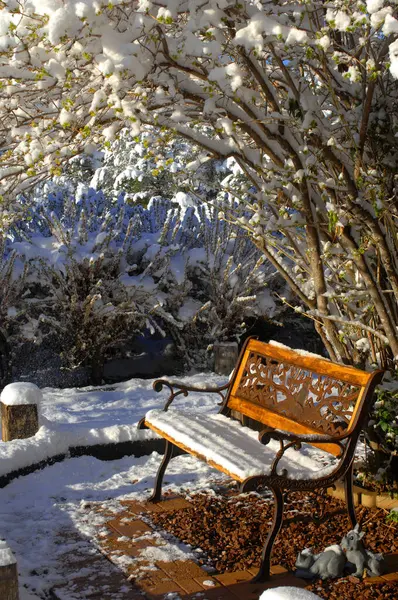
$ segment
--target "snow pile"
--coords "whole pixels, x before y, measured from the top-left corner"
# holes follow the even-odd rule
[[[16,563],[16,560],[11,550],[7,544],[4,540],[0,540],[0,567],[8,566]]]
[[[35,384],[27,382],[16,382],[7,385],[2,391],[0,397],[1,402],[6,405],[25,405],[34,404],[39,405],[43,398],[42,392]]]
[[[260,595],[260,600],[320,600],[319,596],[307,590],[289,586],[284,586],[267,590]]]

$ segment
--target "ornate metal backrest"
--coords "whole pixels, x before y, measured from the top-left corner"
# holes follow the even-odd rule
[[[369,383],[375,378],[375,374],[337,364],[313,355],[292,350],[282,345],[268,344],[251,339],[242,352],[240,364],[237,369],[230,390],[226,406],[271,427],[290,431],[294,433],[313,433],[324,434],[335,437],[351,432],[357,425],[363,405],[368,397]],[[334,454],[339,452],[336,445],[331,444],[328,448],[322,447]],[[379,372],[379,381],[383,374]]]

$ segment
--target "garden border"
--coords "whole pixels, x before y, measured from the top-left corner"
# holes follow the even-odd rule
[[[153,452],[164,453],[165,441],[157,438],[146,440],[138,440],[105,444],[99,444],[88,446],[78,446],[69,448],[67,452],[58,454],[47,458],[37,463],[12,471],[0,477],[0,489],[6,487],[10,482],[19,477],[29,474],[66,459],[78,457],[86,455],[95,457],[101,460],[116,460],[126,456],[133,456],[138,457],[151,454]]]
[[[382,508],[386,510],[390,510],[394,508],[398,508],[398,497],[392,497],[387,494],[378,494],[376,492],[354,485],[353,488],[354,506],[363,506],[369,508]],[[345,499],[343,483],[336,482],[333,487],[327,488],[328,495],[341,500]]]

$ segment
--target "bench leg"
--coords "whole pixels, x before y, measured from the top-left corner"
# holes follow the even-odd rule
[[[274,514],[274,519],[263,549],[259,571],[252,581],[253,583],[258,582],[267,581],[270,577],[270,562],[273,545],[276,538],[281,528],[283,520],[284,500],[283,492],[278,488],[271,488],[273,493],[275,503]]]
[[[165,452],[156,477],[154,489],[152,495],[148,498],[148,502],[159,502],[161,499],[161,494],[163,478],[167,467],[169,462],[173,456],[174,444],[166,440]]]
[[[344,478],[344,486],[346,505],[350,522],[353,530],[357,524],[357,520],[355,511],[353,495],[353,461]]]

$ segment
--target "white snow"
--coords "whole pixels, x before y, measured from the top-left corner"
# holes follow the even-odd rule
[[[8,566],[16,563],[16,559],[8,545],[5,540],[0,540],[0,567],[4,566]]]
[[[374,13],[378,11],[383,7],[384,1],[385,0],[367,0],[366,5],[367,5],[367,9],[370,14]]]
[[[172,439],[202,456],[207,462],[214,463],[241,481],[256,474],[269,474],[273,462],[280,447],[279,441],[271,440],[269,444],[263,446],[258,440],[258,433],[222,415],[207,414],[190,412],[170,408],[167,413],[161,410],[151,410],[146,414],[146,423],[160,430]],[[310,479],[324,476],[333,470],[336,464],[331,456],[319,450],[315,450],[309,445],[299,451],[289,448],[280,462],[277,471],[287,470],[289,478],[294,479],[306,478]],[[321,468],[320,459],[324,462],[325,466]]]
[[[87,559],[97,552],[97,540],[107,533],[103,523],[113,518],[105,515],[121,513],[125,508],[119,502],[126,499],[144,501],[150,493],[161,458],[157,453],[139,458],[127,457],[114,461],[101,461],[89,456],[69,459],[15,480],[0,491],[1,518],[0,523],[0,536],[6,540],[17,560],[22,600],[44,600],[52,587],[73,580],[77,575],[92,579],[95,592],[95,570],[87,564]],[[171,490],[175,493],[181,493],[181,488],[197,491],[208,488],[217,480],[221,481],[222,476],[202,462],[187,456],[174,458],[169,466],[165,480],[164,491]],[[133,562],[141,569],[155,569],[154,560],[191,559],[191,550],[182,544],[167,539],[155,532],[156,547],[151,551],[144,551],[136,558],[118,554],[118,567],[125,572]],[[77,600],[73,593],[65,595],[65,600]]]
[[[162,393],[157,393],[152,389],[153,380],[133,379],[128,381],[109,386],[97,388],[93,387],[69,389],[45,388],[41,391],[33,384],[23,382],[11,384],[4,389],[1,396],[3,402],[3,394],[9,404],[14,397],[20,403],[17,390],[30,389],[32,395],[39,394],[39,430],[35,436],[25,439],[17,439],[10,442],[0,442],[0,476],[34,464],[60,454],[66,454],[71,447],[144,440],[156,437],[151,431],[137,431],[137,424],[147,411],[164,405],[169,394],[166,387]],[[175,402],[183,408],[188,408],[194,403],[197,410],[217,412],[219,396],[201,391],[200,395],[191,393],[187,398],[181,397]],[[179,378],[182,383],[202,387],[215,387],[226,382],[226,378],[209,373],[201,373]]]
[[[289,350],[295,350],[293,351],[301,356],[306,357],[308,357],[319,358],[323,360],[329,361],[329,359],[322,356],[321,355],[304,350],[296,348],[293,349],[289,347],[282,343],[278,342],[274,340],[269,340],[269,344],[277,347]]]
[[[43,398],[43,395],[40,389],[35,384],[26,382],[17,382],[6,385],[1,393],[0,398],[1,402],[6,405],[21,405],[40,404]]]
[[[260,600],[320,600],[319,596],[307,590],[294,587],[286,586],[281,587],[273,588],[267,590],[260,596]]]

